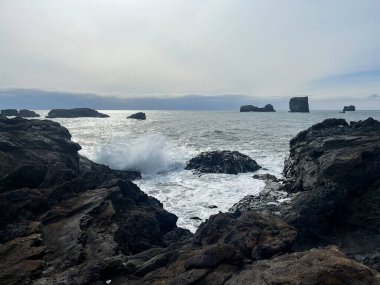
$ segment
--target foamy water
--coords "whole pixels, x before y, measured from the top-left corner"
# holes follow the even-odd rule
[[[380,111],[363,111],[341,114],[336,111],[316,111],[309,114],[281,112],[271,113],[209,112],[171,111],[146,111],[147,121],[127,119],[127,116],[137,111],[100,111],[110,115],[110,118],[53,119],[69,129],[74,141],[78,142],[82,147],[81,153],[96,162],[105,164],[115,169],[128,169],[141,171],[144,177],[136,182],[144,192],[159,199],[167,210],[179,216],[178,225],[194,231],[201,222],[190,217],[198,217],[203,220],[220,211],[226,211],[235,203],[248,194],[257,194],[264,186],[264,182],[252,178],[252,173],[235,175],[215,174],[195,175],[190,171],[184,170],[187,161],[202,151],[215,150],[236,150],[248,155],[257,161],[264,168],[257,173],[270,173],[281,177],[284,160],[288,154],[289,140],[300,131],[326,118],[337,117],[346,119],[347,121],[365,119],[371,116],[376,119],[380,120]],[[46,115],[48,111],[36,111],[42,115]]]

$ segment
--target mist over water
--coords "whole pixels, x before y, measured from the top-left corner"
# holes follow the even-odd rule
[[[69,129],[73,139],[82,146],[81,154],[96,162],[105,164],[116,169],[126,169],[142,171],[143,179],[134,181],[144,192],[159,199],[167,210],[179,216],[178,225],[195,231],[201,222],[189,218],[198,217],[204,220],[220,211],[226,211],[235,203],[248,194],[257,194],[264,186],[264,182],[252,178],[253,173],[235,175],[215,174],[196,175],[184,169],[187,161],[202,151],[217,150],[237,150],[255,159],[263,168],[257,173],[270,173],[280,177],[282,173],[283,164],[289,150],[289,141],[299,132],[327,118],[345,118],[348,122],[366,119],[370,116],[380,121],[380,111],[359,111],[341,114],[336,111],[316,111],[309,113],[290,113],[286,112],[264,113],[256,113],[189,111],[145,111],[147,118],[146,122],[126,118],[136,111],[100,111],[110,115],[110,118],[53,119]],[[37,111],[42,116],[48,112]],[[218,206],[212,209],[208,206]]]

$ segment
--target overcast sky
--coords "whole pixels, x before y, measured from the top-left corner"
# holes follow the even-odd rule
[[[210,95],[236,94],[240,96],[265,97],[287,97],[297,95],[308,95],[317,99],[347,97],[380,99],[374,94],[380,94],[380,0],[260,0],[102,0],[0,0],[0,88],[32,88],[50,90],[97,93],[111,96],[132,97],[156,96],[167,97],[193,94]]]

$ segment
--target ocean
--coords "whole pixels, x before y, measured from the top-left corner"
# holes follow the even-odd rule
[[[371,117],[380,121],[380,111],[359,111],[343,113],[336,111],[313,111],[309,113],[292,113],[281,111],[270,113],[245,113],[225,111],[145,111],[148,120],[142,121],[126,118],[139,110],[101,110],[100,112],[108,114],[111,118],[93,118],[53,119],[67,128],[72,135],[72,140],[82,145],[81,154],[96,162],[104,164],[116,169],[137,170],[142,172],[142,179],[134,181],[144,192],[159,199],[167,210],[178,216],[178,226],[186,228],[194,232],[201,222],[213,214],[226,211],[235,203],[245,196],[258,194],[264,186],[263,181],[252,178],[253,173],[233,175],[221,174],[205,174],[200,176],[184,169],[187,161],[203,151],[216,150],[235,150],[248,155],[264,168],[256,173],[269,173],[281,178],[284,161],[288,154],[290,140],[299,132],[327,118],[345,118],[347,122],[361,120]],[[41,116],[45,116],[49,111],[37,111]],[[195,217],[202,219],[191,219]]]

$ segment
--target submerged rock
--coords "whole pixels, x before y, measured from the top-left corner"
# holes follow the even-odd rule
[[[19,111],[19,115],[17,116],[27,118],[40,117],[40,115],[33,111],[25,109],[23,109]]]
[[[262,107],[262,108],[251,105],[247,105],[243,106],[240,107],[240,112],[276,112],[271,104],[268,104],[264,106],[266,107]]]
[[[167,241],[174,242],[190,235],[187,230],[179,231],[176,225],[177,217],[173,214],[166,212],[159,201],[145,194],[130,180],[140,177],[139,172],[115,171],[103,165],[96,164],[78,154],[80,146],[70,140],[71,136],[67,129],[52,121],[0,118],[0,199],[1,203],[0,228],[0,284],[86,284],[102,280],[106,277],[120,275],[124,270],[125,256],[138,253],[152,248],[168,246]]]
[[[139,112],[134,114],[133,114],[127,117],[127,118],[141,120],[146,120],[146,116],[145,113],[141,112]]]
[[[15,109],[4,109],[2,110],[1,111],[1,115],[4,116],[18,116],[18,111]]]
[[[201,173],[221,173],[234,174],[248,172],[253,172],[258,170],[262,167],[255,163],[257,162],[248,156],[240,153],[236,151],[212,151],[208,152],[203,152],[189,161],[184,169],[190,170],[194,170]]]
[[[289,106],[290,112],[309,112],[308,96],[305,97],[295,97],[291,98],[289,102]]]
[[[348,106],[344,106],[343,111],[343,112],[350,111],[355,111],[355,106],[354,105],[350,105]]]
[[[95,110],[87,108],[76,108],[72,109],[52,109],[45,118],[70,118],[89,117],[104,118],[109,116],[105,114],[103,114]]]

